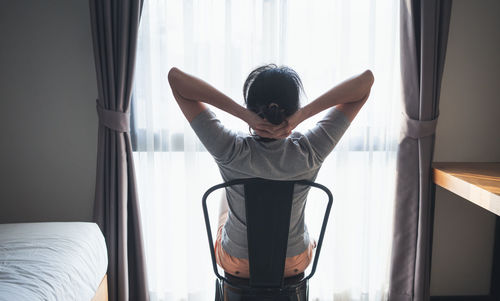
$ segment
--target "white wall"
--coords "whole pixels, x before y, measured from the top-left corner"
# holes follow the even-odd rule
[[[437,129],[434,161],[500,161],[500,17],[500,1],[496,0],[471,1],[467,0],[454,0],[452,10],[447,54],[443,78],[440,105],[440,115]],[[431,295],[483,295],[489,293],[495,219],[494,215],[438,186],[436,193],[436,204],[431,281]]]
[[[92,215],[96,160],[97,136],[97,118],[95,110],[95,100],[97,93],[88,4],[88,0],[43,0],[2,1],[0,14],[0,223],[6,222],[91,220]]]

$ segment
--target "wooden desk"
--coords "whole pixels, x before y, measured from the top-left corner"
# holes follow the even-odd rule
[[[500,216],[500,162],[491,163],[453,162],[437,162],[433,164],[433,179],[434,183],[470,201],[499,216]]]
[[[432,164],[433,170],[433,182],[438,185],[497,215],[495,230],[495,238],[493,254],[490,290],[489,295],[483,296],[460,296],[436,297],[431,298],[432,301],[445,300],[500,300],[500,162],[488,163],[458,162],[436,162]]]

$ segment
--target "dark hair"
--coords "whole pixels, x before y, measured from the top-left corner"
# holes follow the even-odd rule
[[[249,74],[244,84],[243,89],[244,98],[248,109],[256,113],[256,114],[274,124],[280,124],[289,116],[297,112],[300,106],[300,93],[303,89],[302,83],[297,73],[291,68],[284,66],[279,67],[274,64],[269,64],[257,68]]]

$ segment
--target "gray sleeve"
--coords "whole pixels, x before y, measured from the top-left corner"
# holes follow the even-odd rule
[[[207,109],[199,114],[192,120],[190,124],[198,137],[207,150],[214,158],[219,163],[224,164],[230,162],[241,146],[241,138],[234,132],[224,127],[211,110]]]
[[[322,162],[334,148],[341,138],[351,123],[342,111],[331,108],[322,120],[317,123],[315,127],[306,132],[305,136],[306,136],[317,158]]]

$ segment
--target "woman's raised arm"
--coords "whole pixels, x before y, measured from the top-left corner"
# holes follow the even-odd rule
[[[337,110],[342,111],[347,118],[352,121],[368,98],[374,81],[374,76],[370,70],[367,70],[362,73],[347,79],[329,90],[307,105],[298,110],[297,112],[289,117],[284,124],[274,131],[272,138],[282,137],[285,133],[289,133],[300,123],[310,117],[326,109],[336,106]],[[267,133],[260,131],[255,131],[259,135],[263,135]]]
[[[339,105],[341,105],[336,108],[340,110],[352,121],[368,97],[374,81],[374,76],[370,70],[366,70],[366,71],[358,75],[352,77],[340,83],[307,105],[302,108],[288,119],[289,123],[289,127],[295,127],[304,120],[324,110]]]
[[[274,125],[269,122],[264,120],[254,113],[240,105],[208,83],[196,77],[182,71],[174,67],[169,72],[168,79],[174,96],[186,119],[190,122],[200,113],[208,108],[203,104],[206,103],[212,105],[247,122],[254,130],[258,130],[264,137],[269,137],[273,136],[275,130],[278,126]]]

